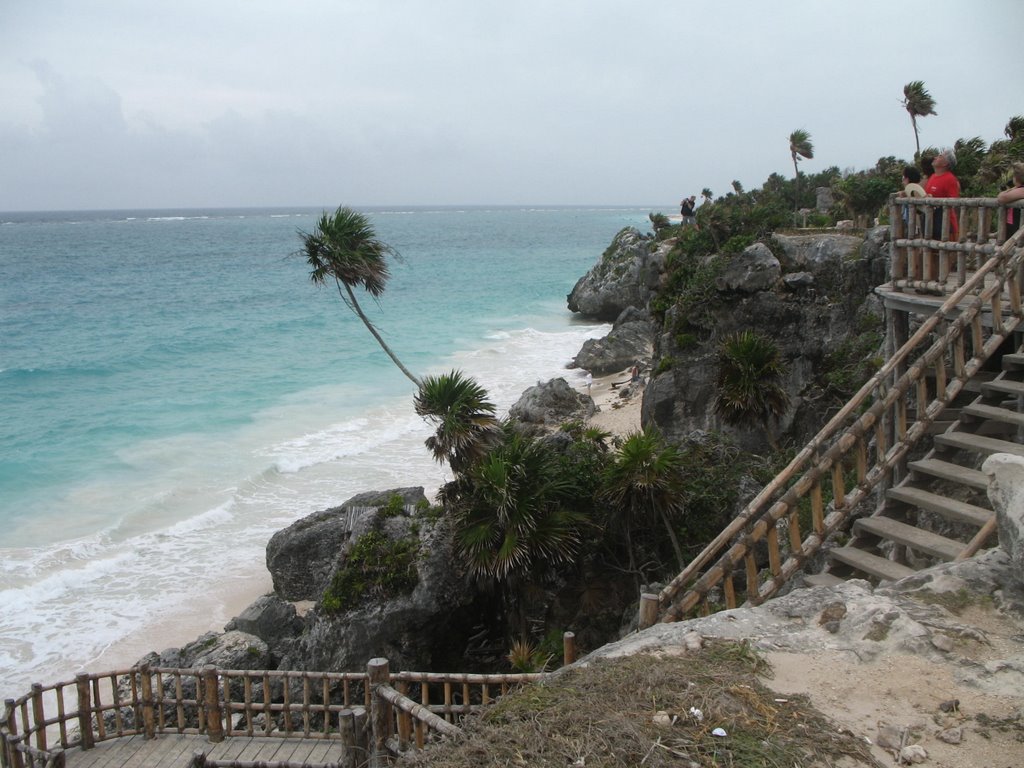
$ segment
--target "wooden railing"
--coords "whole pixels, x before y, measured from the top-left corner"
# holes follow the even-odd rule
[[[339,754],[348,756],[340,765],[383,764],[385,755],[421,747],[433,736],[452,736],[461,732],[456,723],[466,714],[477,711],[514,687],[543,678],[542,674],[479,675],[407,672],[390,675],[386,659],[373,659],[364,673],[226,670],[143,667],[97,674],[80,674],[73,680],[46,686],[36,684],[22,698],[6,700],[0,730],[0,763],[6,768],[52,768],[64,765],[64,751],[73,748],[89,750],[102,741],[138,735],[150,740],[160,734],[198,734],[215,743],[234,736],[333,740],[339,742]],[[204,766],[217,767],[216,760],[199,759]]]
[[[932,249],[956,256],[957,288],[807,445],[678,576],[657,594],[642,595],[639,622],[641,629],[659,619],[673,622],[693,613],[738,606],[739,596],[756,605],[775,594],[819,550],[828,536],[847,525],[853,509],[889,478],[940,413],[1024,319],[1021,300],[1022,266],[1022,231],[1006,241],[1002,214],[994,224],[990,211],[1006,212],[991,199],[947,201],[929,198],[916,201],[894,197],[891,207],[894,284],[917,250]],[[909,221],[922,209],[926,226],[931,226],[934,206],[956,206],[962,223],[957,243],[903,237],[902,205],[909,205]],[[755,547],[767,548],[768,569],[762,571]],[[972,271],[967,256],[987,255],[985,262]],[[916,420],[907,418],[914,408]]]

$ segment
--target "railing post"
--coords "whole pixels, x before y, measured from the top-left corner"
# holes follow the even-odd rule
[[[144,664],[139,669],[142,704],[143,736],[147,740],[155,738],[155,719],[152,684],[152,679],[149,664]]]
[[[3,735],[2,751],[0,751],[4,768],[22,768],[21,753],[16,750],[14,742],[17,736],[16,704],[14,699],[5,699],[5,710],[7,714],[5,725],[6,730]]]
[[[647,593],[643,593],[640,598],[638,621],[638,630],[642,630],[651,626],[657,621],[659,602],[658,595]]]
[[[202,673],[204,696],[204,702],[206,709],[207,730],[208,740],[212,743],[218,743],[224,740],[224,732],[220,704],[220,699],[217,670],[214,665],[204,665]]]
[[[84,751],[93,748],[94,742],[92,723],[92,709],[89,674],[81,673],[76,676],[77,707],[81,746]]]
[[[575,634],[570,631],[563,632],[563,666],[567,666],[575,662],[576,656]]]
[[[45,721],[45,716],[42,693],[42,685],[38,683],[31,684],[32,700],[33,723],[36,734],[36,747],[43,751],[47,751],[47,745]]]
[[[387,659],[381,658],[374,658],[367,663],[367,684],[371,692],[371,723],[370,768],[383,768],[387,760],[387,741],[391,734],[391,724],[392,716],[390,703],[377,693],[380,686],[390,683],[389,663]]]

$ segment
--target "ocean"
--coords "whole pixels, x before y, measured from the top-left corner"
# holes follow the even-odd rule
[[[334,291],[310,283],[297,232],[312,230],[322,209],[281,209],[0,213],[0,697],[20,697],[32,684],[70,680],[76,672],[124,669],[146,652],[184,644],[205,631],[219,629],[253,599],[271,589],[264,548],[272,534],[307,514],[340,504],[361,491],[420,485],[431,495],[451,474],[422,445],[431,428],[412,411],[413,388]],[[400,253],[383,298],[360,297],[364,309],[403,363],[418,375],[459,369],[481,382],[503,414],[527,387],[554,376],[581,387],[584,373],[565,368],[586,339],[606,334],[608,326],[574,318],[564,297],[625,225],[649,230],[648,208],[466,208],[366,208],[379,236]]]

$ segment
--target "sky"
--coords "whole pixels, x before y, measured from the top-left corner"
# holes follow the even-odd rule
[[[1017,0],[898,2],[890,0],[631,0],[51,0],[0,0],[0,211],[274,206],[487,205],[641,205],[674,209],[682,196],[729,192],[733,179],[754,188],[774,172],[793,175],[788,138],[796,128],[811,133],[815,155],[800,164],[804,172],[871,167],[880,156],[913,157],[915,136],[901,102],[904,83],[923,79],[939,114],[919,120],[922,147],[950,145],[960,136],[999,140],[1010,117],[1024,113],[1024,90],[1014,55],[1024,24],[1024,2]]]

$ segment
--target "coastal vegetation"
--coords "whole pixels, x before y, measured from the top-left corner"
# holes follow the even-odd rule
[[[651,214],[652,240],[666,251],[662,276],[649,307],[661,344],[652,363],[654,378],[687,369],[699,356],[715,369],[708,410],[722,428],[670,439],[652,426],[617,439],[576,420],[547,431],[498,417],[488,391],[460,370],[418,379],[413,408],[435,428],[425,445],[434,458],[449,465],[454,477],[439,491],[439,514],[452,523],[456,559],[452,564],[497,598],[493,605],[505,646],[501,656],[521,668],[541,664],[550,652],[545,642],[568,627],[597,644],[618,633],[639,588],[671,578],[732,518],[738,508],[791,452],[796,430],[774,434],[769,428],[792,408],[787,353],[767,319],[739,327],[721,325],[734,307],[720,283],[729,266],[756,243],[764,259],[784,260],[780,238],[847,219],[886,220],[889,195],[898,189],[905,159],[881,157],[871,169],[855,171],[830,167],[814,174],[801,173],[798,160],[815,155],[809,133],[799,130],[789,136],[794,178],[773,174],[759,187],[746,190],[739,184],[718,200],[705,188],[696,226],[674,226],[665,215]],[[840,276],[822,275],[810,294],[790,294],[780,306],[820,303],[825,313],[842,304],[849,321],[828,346],[802,362],[807,373],[799,399],[813,416],[847,399],[874,371],[879,361],[882,319],[876,311],[860,310],[866,296],[847,296]],[[355,312],[353,285],[379,296],[387,274],[382,258],[393,252],[362,227],[356,241],[334,236],[340,210],[304,239],[315,283],[332,279]],[[353,544],[344,575],[339,574],[324,595],[324,610],[341,611],[369,595],[410,588],[415,552],[393,542],[386,547],[376,531]],[[1024,117],[1014,117],[1006,124],[1005,138],[987,147],[979,139],[961,139],[955,144],[961,159],[957,171],[966,194],[992,194],[1015,159],[1024,159]],[[723,427],[763,428],[760,444],[739,446]],[[912,119],[932,113],[918,89],[906,92]],[[820,189],[830,191],[831,207],[817,208]],[[352,245],[361,241],[369,255]]]

